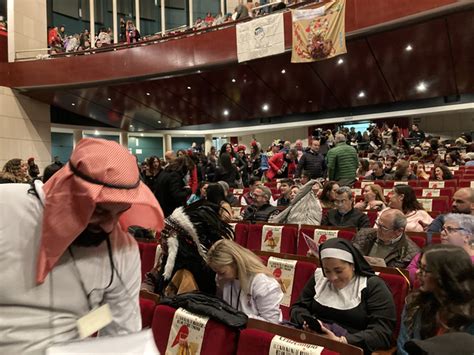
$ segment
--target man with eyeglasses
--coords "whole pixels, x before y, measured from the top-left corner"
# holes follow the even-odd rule
[[[452,203],[452,207],[451,212],[453,213],[474,215],[474,188],[461,188],[454,193]],[[437,233],[441,232],[443,227],[445,223],[446,214],[441,214],[436,217],[428,227],[427,232],[430,233]]]
[[[255,188],[254,193],[254,200],[253,204],[248,206],[244,211],[242,216],[244,220],[255,222],[256,221],[268,221],[270,217],[276,215],[280,212],[276,207],[272,206],[269,202],[272,196],[271,191],[268,187],[262,185]]]
[[[348,186],[343,186],[336,190],[335,204],[337,208],[329,210],[327,214],[323,218],[321,224],[323,226],[352,227],[356,227],[357,229],[370,227],[370,222],[368,216],[357,209],[353,208],[353,195],[351,190]]]
[[[413,258],[420,250],[418,246],[405,234],[405,229],[407,222],[406,216],[400,211],[396,209],[388,209],[381,213],[377,223],[377,228],[369,228],[359,231],[352,241],[354,246],[360,250],[363,255],[371,257],[383,259],[387,267],[395,267],[404,268],[410,263]]]

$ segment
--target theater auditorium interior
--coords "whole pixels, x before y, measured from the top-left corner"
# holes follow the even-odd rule
[[[0,354],[58,354],[87,353],[288,355],[293,354],[474,354],[474,0],[0,0],[0,256],[0,278],[7,281],[0,293]]]

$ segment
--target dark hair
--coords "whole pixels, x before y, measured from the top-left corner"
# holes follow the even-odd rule
[[[149,167],[149,170],[152,175],[156,175],[161,169],[161,163],[160,159],[156,156],[152,156],[147,159],[147,163]],[[160,164],[160,165],[156,171],[155,172],[154,164],[153,164],[156,158]]]
[[[400,195],[404,195],[402,202],[402,210],[405,215],[409,212],[420,210],[423,210],[421,203],[417,200],[416,195],[412,187],[408,185],[399,185],[394,186],[393,188],[396,193]]]
[[[197,189],[195,193],[196,196],[201,197],[201,190],[206,184],[210,184],[209,183],[208,181],[202,181],[200,182],[199,183]],[[207,195],[207,192],[206,193]]]
[[[401,180],[406,176],[408,172],[409,164],[406,160],[400,160],[396,162],[396,169],[394,173],[394,176],[395,180]]]
[[[252,176],[249,180],[249,186],[255,185],[255,183],[261,181],[261,179],[255,176]]]
[[[286,184],[290,186],[288,187],[292,187],[294,185],[294,181],[291,179],[281,179],[280,182],[280,184]]]
[[[229,172],[233,170],[233,166],[231,160],[231,156],[227,153],[221,153],[219,159],[219,165],[222,167],[225,172]]]
[[[230,153],[233,157],[235,154],[235,152],[234,151],[231,143],[226,143],[222,145],[220,151],[220,155],[224,154],[222,153],[225,153],[229,154],[226,151],[226,147],[229,146],[231,147],[231,153]]]
[[[365,175],[368,172],[370,168],[369,165],[369,161],[367,159],[361,158],[360,157],[359,162],[361,165],[361,167],[358,172],[360,176],[361,174]]]
[[[58,171],[62,168],[62,167],[54,163],[53,163],[49,165],[44,169],[42,180],[44,184],[45,183]]]
[[[216,183],[210,183],[206,192],[206,200],[217,205],[218,206],[220,206],[221,202],[223,201],[227,202],[224,190],[220,184]]]
[[[459,331],[473,322],[474,306],[472,300],[474,296],[474,272],[472,262],[468,253],[460,247],[448,244],[429,245],[420,255],[420,259],[425,256],[427,269],[437,287],[431,292],[417,290],[410,294],[407,299],[406,316],[404,321],[409,331],[413,332],[414,323],[420,324],[420,334],[423,339],[435,336],[439,327],[437,320],[441,319],[444,325],[451,330]]]
[[[452,173],[449,169],[449,168],[444,165],[437,165],[439,166],[435,166],[435,167],[433,170],[433,178],[436,179],[436,175],[435,174],[436,168],[440,168],[442,170],[443,174],[442,176],[443,180],[449,180],[453,178],[453,174]]]
[[[329,181],[325,183],[320,196],[320,201],[321,201],[326,204],[331,204],[334,202],[329,199],[329,194],[333,188],[334,185],[339,183],[335,182],[337,181]]]
[[[166,169],[166,171],[170,171],[179,173],[180,175],[184,177],[187,173],[189,171],[187,159],[190,159],[187,157],[177,157],[176,159],[172,160],[169,164]]]

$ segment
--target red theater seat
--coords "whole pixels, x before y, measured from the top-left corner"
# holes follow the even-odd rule
[[[207,323],[201,347],[201,354],[212,355],[231,355],[235,354],[237,345],[238,331],[222,324],[216,321],[210,319]],[[152,326],[154,337],[157,347],[161,354],[165,354],[174,314],[176,310],[170,306],[158,305],[155,309]]]
[[[284,226],[282,230],[282,236],[280,252],[283,253],[288,253],[295,254],[296,249],[297,237],[298,232],[297,227],[293,226]],[[251,250],[261,250],[262,244],[262,234],[263,224],[249,224],[247,248]],[[279,252],[276,249],[275,252]]]
[[[299,233],[297,251],[297,255],[306,255],[308,251],[308,247],[305,240],[304,241],[303,233],[312,238],[314,235],[314,230],[319,229],[336,230],[322,226],[305,226],[301,228]],[[356,233],[355,229],[342,229],[338,231],[338,237],[345,239],[351,242]]]
[[[152,325],[153,318],[156,305],[157,304],[153,301],[148,299],[140,298],[139,301],[140,308],[142,320],[142,328],[150,328]]]
[[[154,266],[156,251],[158,243],[154,242],[138,242],[139,250],[140,250],[141,262],[141,267],[142,281],[143,279],[145,274],[151,270]]]
[[[235,242],[242,246],[246,247],[247,246],[248,236],[248,224],[244,223],[236,223],[235,228]]]

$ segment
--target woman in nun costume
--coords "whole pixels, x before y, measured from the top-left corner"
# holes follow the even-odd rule
[[[299,298],[291,308],[291,321],[308,330],[308,326],[302,316],[314,316],[322,322],[322,331],[331,339],[363,348],[366,353],[389,348],[391,343],[396,323],[396,312],[393,297],[383,280],[377,276],[359,251],[353,247],[351,243],[343,239],[336,238],[330,239],[320,246],[319,253],[321,267],[317,268],[312,278],[308,281]]]

